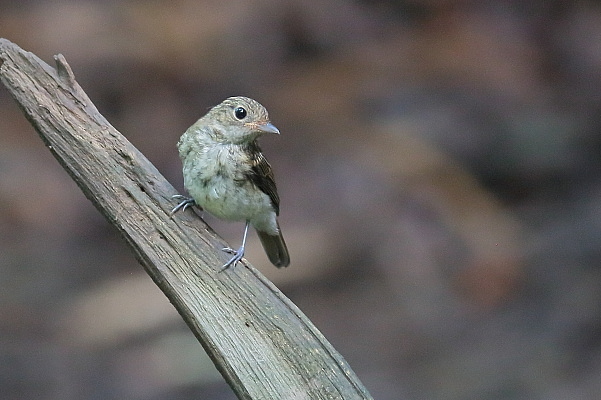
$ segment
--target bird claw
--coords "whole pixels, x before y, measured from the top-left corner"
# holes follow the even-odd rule
[[[178,194],[179,195],[173,195],[172,198],[181,200],[180,203],[171,210],[170,215],[171,216],[172,216],[177,212],[181,210],[182,210],[182,212],[186,210],[186,208],[193,206],[196,204],[194,199],[190,197],[183,196]]]
[[[223,251],[234,255],[228,262],[224,264],[220,270],[220,272],[225,270],[229,268],[230,267],[235,267],[236,264],[241,261],[244,255],[245,250],[243,246],[237,250],[227,247],[222,249]]]

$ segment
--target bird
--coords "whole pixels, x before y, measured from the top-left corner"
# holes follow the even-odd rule
[[[195,205],[220,219],[235,221],[246,221],[241,245],[237,250],[227,247],[222,250],[233,255],[231,259],[221,267],[221,271],[234,266],[244,257],[249,225],[254,228],[271,263],[279,268],[288,266],[290,262],[289,253],[278,222],[280,203],[272,168],[261,151],[257,139],[264,134],[281,134],[271,122],[266,108],[258,102],[248,97],[237,96],[228,98],[212,108],[201,118],[185,131],[177,143],[178,151],[183,167],[184,186],[190,196],[174,195],[181,202],[171,210],[171,214]]]

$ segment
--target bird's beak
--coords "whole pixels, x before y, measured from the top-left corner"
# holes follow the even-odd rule
[[[280,131],[270,122],[266,122],[268,123],[264,123],[257,126],[257,130],[263,133],[281,134],[280,133]]]

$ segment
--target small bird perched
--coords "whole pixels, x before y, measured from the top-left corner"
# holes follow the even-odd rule
[[[233,266],[244,257],[246,240],[249,224],[255,228],[266,253],[273,264],[278,267],[285,267],[289,265],[289,254],[280,229],[277,218],[279,214],[279,199],[271,166],[264,157],[257,142],[258,137],[265,133],[280,134],[279,130],[270,122],[267,111],[259,102],[246,97],[230,97],[211,109],[182,135],[177,145],[183,168],[184,185],[191,197],[173,196],[182,200],[172,211],[172,214],[195,204],[217,217],[225,220],[246,221],[241,247],[237,250],[226,248],[222,249],[234,255],[221,269]]]

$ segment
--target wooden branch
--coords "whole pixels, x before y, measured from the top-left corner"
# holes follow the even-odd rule
[[[176,308],[236,394],[241,399],[371,399],[370,395],[341,356],[298,308],[252,266],[238,265],[219,274],[219,268],[230,256],[219,250],[226,245],[199,217],[189,211],[170,218],[169,211],[175,204],[171,196],[177,193],[148,160],[101,115],[75,80],[73,73],[62,55],[55,56],[57,70],[53,69],[33,54],[24,51],[6,39],[0,39],[0,78],[52,153],[103,215],[118,229],[148,273]]]

